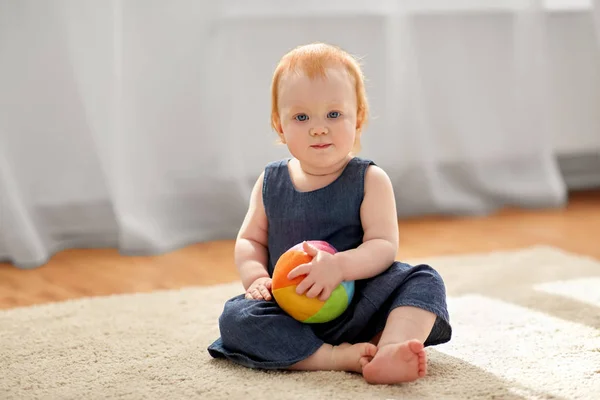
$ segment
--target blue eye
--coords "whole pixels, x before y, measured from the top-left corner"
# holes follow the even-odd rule
[[[308,120],[308,116],[305,114],[298,114],[293,118],[301,122]]]
[[[339,117],[340,116],[340,112],[336,111],[332,111],[328,113],[328,118],[332,118],[334,119]]]

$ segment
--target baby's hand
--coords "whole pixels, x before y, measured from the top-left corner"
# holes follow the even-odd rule
[[[306,293],[306,297],[313,298],[319,296],[320,301],[326,301],[330,296],[334,289],[342,282],[343,278],[341,267],[334,261],[334,256],[326,251],[321,251],[304,241],[303,246],[304,251],[314,258],[308,263],[300,265],[293,269],[288,275],[288,279],[292,280],[298,276],[307,275],[298,285],[296,291],[299,294]]]
[[[262,277],[255,280],[248,288],[245,295],[245,299],[264,300],[268,301],[272,299],[272,296],[270,291],[272,286],[272,279],[268,277]]]

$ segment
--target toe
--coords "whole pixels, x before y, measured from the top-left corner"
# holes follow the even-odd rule
[[[418,355],[418,366],[419,376],[422,377],[426,375],[427,371],[427,360],[426,355],[424,350],[421,350]]]
[[[424,346],[422,345],[424,344],[419,341],[415,339],[416,340],[412,340],[408,343],[409,345],[410,350],[416,354],[423,350]]]
[[[372,359],[373,358],[367,357],[364,357],[360,358],[359,362],[362,368],[369,364]]]
[[[370,343],[366,346],[364,353],[364,356],[374,357],[376,354],[378,349],[377,346],[374,345]]]

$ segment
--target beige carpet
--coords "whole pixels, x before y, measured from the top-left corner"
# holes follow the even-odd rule
[[[600,399],[600,262],[546,247],[537,247],[521,251],[419,260],[434,263],[447,281],[454,337],[451,342],[428,350],[430,374],[416,383],[394,386],[370,386],[359,375],[333,372],[270,372],[254,371],[210,359],[205,348],[218,334],[216,322],[224,301],[239,292],[241,285],[235,284],[171,291],[87,299],[0,312],[0,399],[327,399]]]

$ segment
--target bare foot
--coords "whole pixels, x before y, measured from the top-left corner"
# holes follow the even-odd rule
[[[377,347],[370,343],[359,343],[352,345],[348,343],[344,343],[338,346],[334,346],[331,355],[333,364],[336,370],[361,373],[363,370],[363,366],[367,365],[374,357],[377,351]]]
[[[362,373],[367,382],[377,384],[390,384],[414,381],[425,376],[427,369],[427,362],[423,344],[417,340],[410,340],[403,343],[388,344],[378,348],[377,352],[372,361],[364,366]]]

